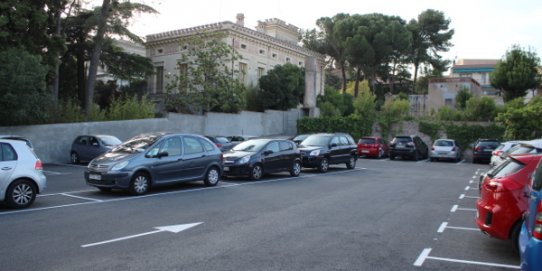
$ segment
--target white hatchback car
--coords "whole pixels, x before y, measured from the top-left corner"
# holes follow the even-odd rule
[[[453,161],[457,162],[461,161],[462,157],[462,152],[455,140],[451,139],[437,139],[433,144],[431,148],[430,155],[430,161],[433,161],[443,159],[453,160]]]
[[[0,139],[0,200],[6,203],[9,207],[16,208],[25,208],[29,206],[34,202],[36,195],[44,190],[46,186],[46,178],[43,172],[42,162],[28,146],[24,141],[16,140],[10,140]]]

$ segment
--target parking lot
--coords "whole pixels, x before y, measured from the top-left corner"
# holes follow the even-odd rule
[[[0,206],[0,232],[9,233],[0,246],[0,261],[7,264],[6,269],[24,269],[43,263],[41,270],[127,269],[138,270],[374,270],[502,270],[519,269],[519,259],[509,242],[493,239],[482,234],[474,224],[478,176],[489,167],[482,164],[418,161],[359,159],[355,170],[348,170],[342,165],[333,166],[328,173],[322,174],[310,169],[304,169],[300,177],[293,178],[286,174],[275,174],[254,182],[241,177],[224,179],[215,187],[205,187],[200,181],[156,189],[147,195],[134,197],[119,191],[105,193],[85,185],[83,177],[84,166],[62,165],[45,165],[48,187],[28,210],[13,210]],[[144,231],[181,220],[189,228],[183,237],[160,235]],[[30,261],[21,256],[22,252],[33,255]],[[191,249],[172,250],[189,245]],[[131,251],[134,245],[139,248],[137,252]],[[33,238],[24,232],[32,232]]]

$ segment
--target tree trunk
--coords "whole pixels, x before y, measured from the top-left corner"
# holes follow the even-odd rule
[[[77,97],[79,101],[79,105],[82,107],[86,107],[86,72],[84,52],[82,48],[81,49],[77,54],[77,83],[78,89],[77,93],[78,95]]]
[[[394,90],[394,86],[395,74],[397,65],[395,61],[393,63],[392,69],[389,80],[389,90],[393,95]]]
[[[413,91],[414,93],[412,94],[417,94],[417,86],[416,86],[418,70],[419,66],[420,65],[415,63],[414,65],[415,67],[414,71],[413,86]]]
[[[342,87],[343,95],[346,91],[347,86],[346,71],[345,63],[343,60],[340,65],[341,66],[342,80]]]
[[[357,98],[359,94],[359,83],[361,80],[361,68],[358,67],[356,73],[356,77],[354,89],[354,97]]]
[[[60,61],[60,49],[56,54],[56,59],[54,66],[54,73],[51,85],[50,87],[54,105],[58,104],[59,92],[59,83]],[[58,9],[55,14],[55,20],[56,24],[55,29],[56,27],[54,36],[57,38],[60,38],[62,31],[62,27],[61,23],[62,21],[61,14],[61,10],[59,6]]]
[[[96,81],[97,71],[98,66],[100,58],[106,28],[106,24],[109,14],[110,0],[104,0],[101,9],[101,13],[98,22],[98,27],[96,35],[94,41],[94,46],[93,51],[90,62],[88,76],[86,91],[87,92],[85,106],[85,112],[87,120],[89,119],[92,114],[92,107],[94,99],[94,89]]]

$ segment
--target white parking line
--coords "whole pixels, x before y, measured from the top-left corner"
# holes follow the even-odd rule
[[[43,197],[54,196],[61,195],[67,193],[78,193],[89,192],[98,191],[95,189],[89,189],[87,190],[83,190],[73,191],[57,193],[43,194],[38,194],[37,197]]]
[[[466,186],[464,190],[467,191],[470,189],[470,186]]]
[[[446,226],[447,229],[465,230],[468,231],[480,231],[480,229],[476,228],[463,227],[451,226]]]
[[[425,248],[420,254],[419,256],[416,260],[413,265],[419,267],[421,267],[425,261],[425,260],[429,259],[433,260],[451,262],[455,263],[459,263],[484,266],[497,267],[513,269],[520,269],[520,266],[504,264],[485,262],[465,260],[456,259],[439,257],[429,256],[430,253],[432,249],[430,248]]]
[[[473,208],[458,208],[455,210],[464,211],[472,211],[476,212],[477,210]]]
[[[448,222],[443,222],[440,226],[437,231],[437,233],[442,233],[446,228],[448,224]]]
[[[450,211],[451,212],[453,213],[454,212],[458,209],[458,205],[453,205]]]
[[[463,199],[465,196],[465,194],[461,194],[459,197],[459,199]]]
[[[60,194],[68,197],[72,197],[74,198],[81,199],[91,201],[97,202],[101,202],[104,200],[93,199],[91,198],[78,196],[72,195],[66,193],[62,193]]]
[[[252,185],[256,185],[260,184],[276,182],[288,180],[293,180],[317,176],[337,175],[342,174],[350,173],[363,170],[366,170],[366,168],[355,168],[355,169],[343,171],[335,172],[329,172],[325,174],[306,175],[302,175],[298,177],[289,177],[269,180],[265,181],[261,181],[242,183],[236,183],[219,186],[209,187],[205,187],[187,190],[173,191],[168,192],[129,197],[121,198],[117,198],[108,200],[104,200],[99,202],[96,201],[92,201],[80,203],[69,204],[53,206],[37,208],[32,208],[13,211],[0,212],[0,216],[5,215],[18,213],[22,213],[46,210],[68,207],[80,206],[84,205],[105,203],[139,199],[144,198],[160,196],[171,195],[184,193],[197,192],[206,190],[221,189],[239,186]],[[53,194],[56,195],[61,195],[64,193]]]
[[[475,196],[465,196],[464,198],[477,199],[481,197]]]

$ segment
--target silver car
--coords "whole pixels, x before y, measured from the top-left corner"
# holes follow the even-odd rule
[[[158,133],[151,133],[137,136],[123,143],[112,150],[97,157],[90,162],[84,174],[87,184],[98,188],[103,191],[114,189],[126,190],[132,194],[139,195],[147,193],[153,186],[168,185],[176,183],[199,180],[203,180],[205,185],[214,186],[219,182],[223,169],[223,155],[216,145],[203,136],[192,134]]]
[[[31,205],[34,201],[37,194],[42,192],[46,186],[46,178],[43,172],[43,167],[41,161],[24,141],[18,140],[10,140],[0,139],[0,200],[12,208],[25,208]]]
[[[431,148],[430,155],[430,161],[441,160],[441,159],[452,160],[457,162],[461,160],[462,156],[462,153],[456,141],[452,139],[437,139],[433,144]]]

